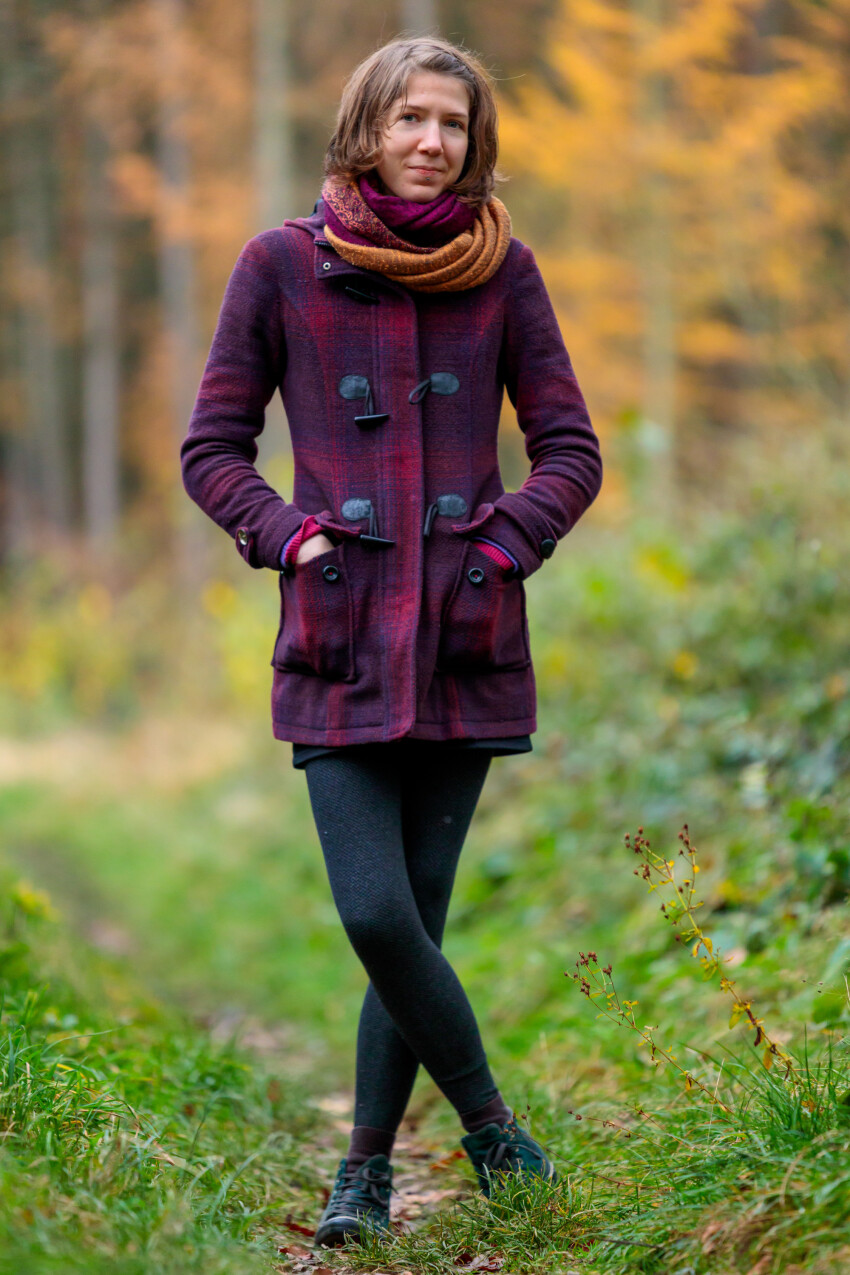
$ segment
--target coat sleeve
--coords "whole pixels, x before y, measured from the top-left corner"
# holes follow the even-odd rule
[[[518,561],[522,578],[533,574],[552,553],[557,543],[576,523],[595,498],[601,486],[602,466],[599,445],[547,292],[532,251],[520,243],[509,284],[501,360],[504,383],[516,411],[532,470],[518,491],[506,493],[494,502],[493,513],[482,520],[481,532],[499,543]]]
[[[280,300],[273,264],[260,234],[244,245],[229,279],[186,436],[180,450],[183,484],[188,494],[209,517],[232,536],[240,553],[252,567],[280,568],[280,553],[286,541],[302,524],[306,515],[272,489],[254,467],[258,452],[256,440],[265,425],[265,410],[278,384],[285,357]]]

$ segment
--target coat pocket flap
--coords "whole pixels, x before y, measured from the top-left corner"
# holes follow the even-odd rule
[[[466,534],[477,529],[484,524],[492,517],[495,512],[495,506],[491,503],[484,503],[477,506],[472,520],[465,523],[452,524],[452,531],[459,534]]]
[[[331,510],[324,510],[314,516],[318,524],[325,530],[345,539],[357,539],[360,535],[360,528],[338,521]]]

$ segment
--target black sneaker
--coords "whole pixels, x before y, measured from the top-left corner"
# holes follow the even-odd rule
[[[341,1161],[329,1201],[321,1217],[315,1233],[315,1245],[325,1247],[342,1246],[348,1234],[360,1239],[361,1228],[382,1235],[390,1235],[389,1209],[392,1186],[392,1169],[386,1156],[379,1154],[373,1156],[348,1173],[346,1158]]]
[[[516,1174],[526,1177],[537,1177],[553,1182],[558,1181],[554,1166],[541,1146],[518,1126],[515,1117],[503,1127],[495,1122],[474,1133],[465,1135],[461,1141],[476,1171],[480,1188],[489,1199],[491,1188],[498,1185],[495,1175]]]

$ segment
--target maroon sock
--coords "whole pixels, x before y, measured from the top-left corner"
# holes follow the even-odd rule
[[[492,1123],[496,1123],[504,1127],[513,1116],[513,1112],[505,1103],[501,1095],[497,1093],[495,1097],[482,1106],[460,1116],[463,1127],[468,1133],[474,1133]]]
[[[347,1162],[347,1171],[358,1167],[374,1155],[383,1154],[389,1159],[391,1155],[396,1134],[392,1132],[368,1126],[359,1125],[353,1127],[350,1137],[349,1147],[346,1158]]]

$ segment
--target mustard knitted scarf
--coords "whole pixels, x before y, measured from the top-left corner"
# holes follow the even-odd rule
[[[364,200],[356,181],[346,183],[328,178],[322,188],[322,199],[329,208],[333,219],[366,243],[355,243],[335,232],[326,220],[323,234],[341,258],[355,266],[380,273],[412,290],[430,293],[444,291],[462,291],[481,285],[494,275],[505,258],[511,238],[511,221],[505,205],[495,196],[477,209],[471,229],[463,231],[442,246],[430,248],[415,245],[397,237],[376,215]]]

